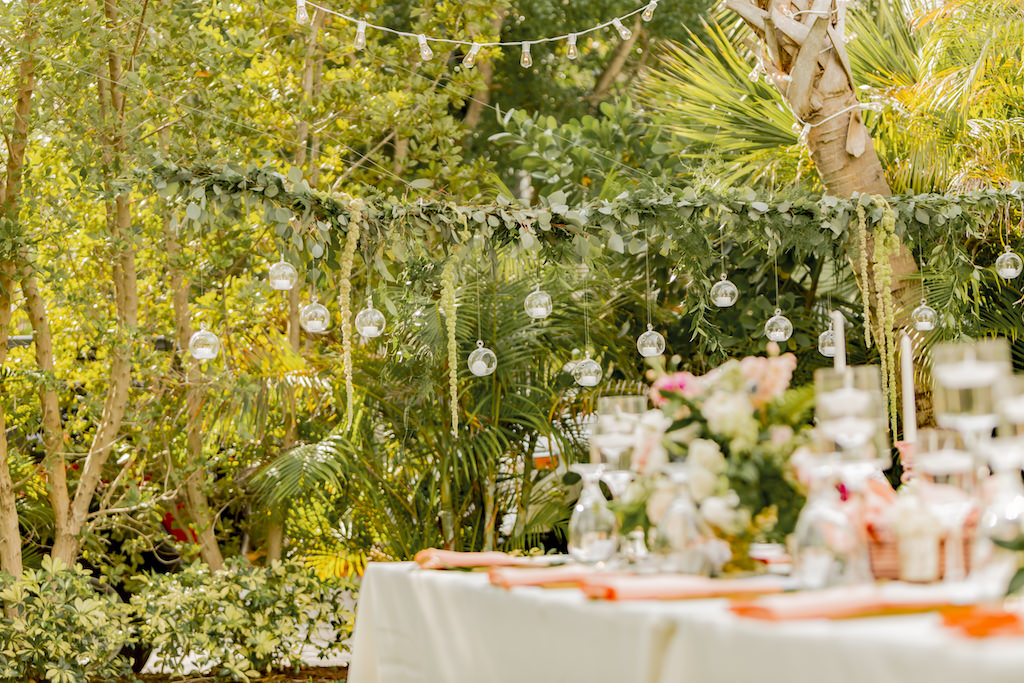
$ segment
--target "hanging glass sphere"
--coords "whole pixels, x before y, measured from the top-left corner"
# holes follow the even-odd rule
[[[272,289],[285,291],[290,290],[294,287],[298,279],[298,273],[295,267],[289,263],[282,260],[270,266],[268,277],[268,281]]]
[[[537,320],[546,318],[552,313],[553,305],[550,295],[544,291],[539,288],[539,286],[524,299],[524,309],[529,317]]]
[[[199,331],[192,334],[188,346],[190,354],[194,359],[201,361],[211,360],[219,354],[221,344],[218,337],[207,329],[204,323]]]
[[[653,326],[649,324],[647,330],[638,337],[636,344],[640,355],[644,357],[652,357],[661,355],[665,350],[666,346],[666,342],[663,336],[658,332],[653,330]]]
[[[357,314],[355,320],[355,328],[360,335],[366,338],[374,338],[380,336],[385,328],[386,320],[382,312],[372,307],[372,302],[368,302],[367,307]]]
[[[484,346],[482,340],[478,340],[476,349],[468,356],[468,366],[472,374],[479,377],[490,375],[496,370],[497,364],[497,359],[495,353]]]
[[[836,342],[833,330],[831,328],[822,332],[818,338],[818,350],[820,354],[828,358],[833,358],[836,354]]]
[[[1007,246],[1005,252],[998,257],[995,263],[995,269],[998,275],[1003,278],[1009,280],[1014,279],[1019,276],[1024,268],[1024,260]]]
[[[723,273],[720,281],[713,285],[710,292],[711,301],[718,307],[725,308],[733,306],[738,299],[739,291],[735,284],[728,280],[725,273]]]
[[[603,371],[599,363],[589,357],[589,353],[584,359],[578,362],[574,368],[572,373],[575,380],[578,385],[586,387],[592,387],[597,385],[601,380],[603,376]]]
[[[330,321],[330,314],[327,308],[318,302],[316,297],[314,296],[311,303],[306,305],[300,310],[299,319],[301,327],[308,332],[320,334],[327,331]]]
[[[911,317],[915,330],[924,332],[933,330],[938,325],[938,316],[935,310],[928,306],[926,301],[922,300],[922,304],[913,310]]]
[[[766,336],[770,341],[777,342],[783,342],[787,340],[791,337],[793,331],[793,327],[791,322],[788,318],[781,314],[781,310],[777,308],[774,315],[766,322],[764,330]]]

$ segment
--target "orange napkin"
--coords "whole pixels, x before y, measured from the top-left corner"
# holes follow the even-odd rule
[[[424,569],[467,568],[483,568],[505,566],[546,566],[553,563],[564,561],[564,558],[555,556],[539,556],[535,557],[513,556],[506,553],[497,551],[479,552],[461,552],[430,548],[422,550],[415,555],[414,560]]]
[[[942,613],[944,625],[955,630],[968,637],[979,638],[998,636],[1024,636],[1024,622],[1020,615],[997,608],[990,608],[973,605],[945,608]]]
[[[697,576],[675,575],[634,576],[630,575],[599,575],[586,577],[581,584],[581,588],[588,597],[609,600],[671,600],[694,599],[775,593],[783,591],[783,583],[769,577],[753,579],[713,579]]]
[[[773,621],[807,619],[836,619],[914,613],[939,609],[950,605],[949,598],[935,591],[897,590],[885,590],[872,586],[862,587],[844,587],[779,596],[771,596],[755,601],[734,603],[730,609],[739,616]]]
[[[566,587],[577,586],[586,578],[593,574],[595,570],[591,567],[580,565],[566,565],[562,566],[537,568],[522,568],[492,567],[489,571],[490,582],[494,585],[508,589],[519,586]]]

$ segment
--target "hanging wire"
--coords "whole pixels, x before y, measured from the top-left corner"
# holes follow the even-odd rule
[[[721,267],[723,279],[727,275],[726,270],[726,263],[724,249],[724,223],[720,223],[719,229],[720,231],[720,247]]]
[[[647,225],[645,224],[644,228],[645,248],[644,254],[645,280],[645,293],[646,323],[649,330],[652,326],[652,310],[649,259],[649,246]]]
[[[585,347],[584,351],[586,356],[589,357],[590,349],[590,337],[589,314],[589,301],[590,295],[589,288],[589,267],[584,274],[583,306],[584,310],[585,332]],[[585,262],[584,267],[586,266]]]
[[[777,245],[773,252],[774,256],[774,264],[775,286],[775,293],[776,309],[780,309],[779,279],[778,264],[778,247]]]
[[[482,313],[480,292],[481,286],[479,275],[475,284],[476,296],[476,303],[477,307],[476,316],[478,342],[482,341],[481,321]]]

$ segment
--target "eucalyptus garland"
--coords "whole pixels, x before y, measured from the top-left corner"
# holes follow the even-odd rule
[[[359,243],[364,204],[361,199],[353,199],[348,202],[349,214],[349,224],[340,264],[340,281],[339,304],[341,311],[341,323],[343,350],[343,359],[346,387],[346,426],[351,427],[353,420],[353,410],[354,396],[352,363],[351,274],[355,255]]]
[[[886,399],[892,433],[896,434],[897,403],[895,354],[895,303],[892,293],[893,271],[891,257],[898,251],[899,241],[895,231],[895,211],[886,198],[877,195],[872,198],[883,209],[882,219],[877,223],[874,233],[874,283],[876,295],[877,328],[874,332],[878,347],[882,374],[882,386]]]
[[[458,347],[456,333],[455,265],[453,260],[449,260],[445,265],[442,271],[441,282],[442,286],[441,305],[446,321],[449,374],[449,386],[452,430],[453,434],[457,433],[459,424],[458,403]]]
[[[871,348],[872,340],[870,317],[870,281],[868,267],[867,232],[865,211],[862,203],[858,201],[856,205],[857,220],[856,225],[856,231],[860,278],[862,283],[863,291],[862,301],[863,305],[863,316],[865,343],[867,348]]]

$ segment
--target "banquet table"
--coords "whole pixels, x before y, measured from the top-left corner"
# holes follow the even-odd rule
[[[578,589],[521,587],[508,590],[490,585],[486,572],[420,570],[415,563],[372,563],[367,567],[358,599],[349,683],[548,682],[699,683],[755,681],[759,683],[886,683],[925,681],[929,683],[1024,682],[1024,638],[967,639],[943,628],[937,613],[826,621],[767,622],[739,617],[729,611],[727,599],[608,602],[587,599]]]

